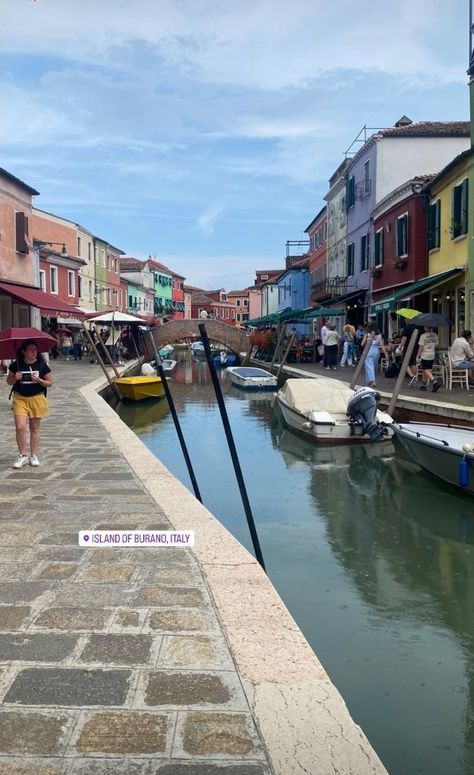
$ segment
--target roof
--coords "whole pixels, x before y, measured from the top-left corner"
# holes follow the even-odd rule
[[[8,180],[20,186],[29,193],[33,196],[39,195],[39,192],[3,168],[0,167],[0,174]]]
[[[192,304],[215,304],[219,302],[217,302],[206,295],[205,292],[198,292],[193,294]]]
[[[245,295],[249,293],[249,288],[244,288],[246,289],[228,291],[227,293],[227,297],[232,296],[240,296]]]
[[[470,121],[424,121],[415,123],[387,128],[379,130],[377,134],[383,137],[402,137],[406,136],[413,137],[437,137],[441,136],[452,137],[470,137]]]
[[[133,257],[120,257],[120,270],[123,271],[136,271],[134,270],[142,271],[144,267],[147,262]]]
[[[448,173],[463,161],[467,158],[474,153],[474,147],[472,147],[462,152],[455,157],[440,171],[437,174],[432,176],[430,180],[426,182],[425,191],[429,191],[433,185],[444,177]]]
[[[306,233],[316,224],[318,220],[323,219],[324,214],[328,213],[327,212],[327,205],[325,204],[317,214],[306,228],[304,231]]]
[[[175,277],[178,277],[185,280],[185,276],[181,275],[160,262],[156,261],[155,259],[149,258],[147,262],[150,268],[159,270],[163,272],[166,272]]]

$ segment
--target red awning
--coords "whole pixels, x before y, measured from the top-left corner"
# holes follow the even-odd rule
[[[80,319],[84,319],[84,313],[76,307],[60,300],[55,295],[47,293],[39,289],[5,282],[0,282],[0,291],[8,295],[17,300],[39,308],[42,315],[52,317],[72,317]]]

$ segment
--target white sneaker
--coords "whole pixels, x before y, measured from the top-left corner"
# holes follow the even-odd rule
[[[29,462],[31,466],[36,467],[40,465],[39,461],[36,455],[30,456],[29,461]]]
[[[28,456],[24,455],[18,455],[18,456],[13,466],[14,469],[20,469],[26,465],[28,464],[29,460]]]

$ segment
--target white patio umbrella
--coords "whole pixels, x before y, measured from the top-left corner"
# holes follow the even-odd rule
[[[92,322],[115,323],[139,323],[146,326],[146,321],[142,318],[130,315],[130,314],[118,311],[115,311],[97,315],[97,316],[88,318],[88,320]]]

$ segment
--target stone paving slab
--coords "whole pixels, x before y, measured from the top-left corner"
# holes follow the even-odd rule
[[[53,362],[54,386],[48,393],[52,414],[42,424],[39,470],[10,468],[16,456],[13,424],[5,384],[0,390],[0,711],[0,775],[138,774],[149,775],[348,775],[385,772],[375,753],[350,718],[337,692],[325,684],[323,693],[335,703],[336,728],[326,733],[326,700],[318,693],[315,705],[308,701],[304,659],[317,661],[308,646],[290,673],[290,691],[297,673],[302,697],[291,714],[291,695],[252,674],[250,681],[246,669],[266,661],[272,662],[279,632],[284,642],[304,640],[273,589],[264,599],[270,610],[250,617],[248,654],[243,631],[233,646],[234,629],[248,627],[243,612],[253,609],[261,581],[272,587],[251,556],[217,522],[160,464],[96,393],[95,387],[84,387],[100,373],[87,363]],[[200,537],[196,550],[154,547],[134,549],[78,547],[79,529],[186,529],[192,525]],[[226,585],[235,565],[252,584],[232,603],[236,613],[230,619],[223,592],[213,584]],[[278,663],[270,675],[284,684],[283,648],[276,650]],[[271,623],[270,653],[260,622]],[[282,618],[279,626],[272,621],[272,611]],[[280,709],[277,719],[272,715],[275,703]],[[317,715],[318,736],[311,729]],[[294,755],[302,742],[304,756]],[[269,733],[276,723],[278,734]]]

